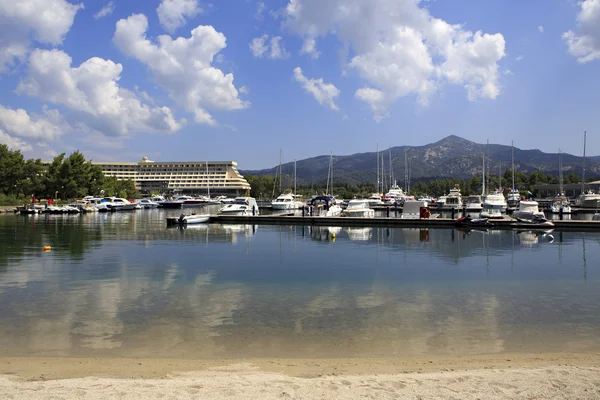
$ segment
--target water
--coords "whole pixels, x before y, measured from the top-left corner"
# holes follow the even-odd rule
[[[182,230],[166,228],[165,217],[179,212],[152,211],[76,216],[0,216],[0,347],[4,356],[37,355],[191,357],[395,357],[399,356],[561,351],[600,351],[600,233],[547,233],[434,229],[342,228],[288,226],[205,225]],[[42,252],[43,245],[52,245],[52,252]]]

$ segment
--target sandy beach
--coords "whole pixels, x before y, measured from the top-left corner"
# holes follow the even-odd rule
[[[559,354],[511,354],[459,357],[419,357],[400,359],[279,359],[222,360],[77,358],[73,357],[57,358],[28,357],[0,359],[0,386],[5,399],[48,399],[52,398],[75,399],[117,398],[122,399],[171,398],[192,398],[303,399],[326,398],[346,399],[365,398],[396,399],[522,399],[595,399],[600,397],[600,354]]]

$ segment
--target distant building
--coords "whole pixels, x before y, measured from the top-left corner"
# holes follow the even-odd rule
[[[91,162],[101,167],[105,176],[113,176],[120,180],[127,179],[134,181],[136,188],[142,192],[152,192],[190,194],[206,194],[210,188],[211,197],[216,194],[234,196],[245,194],[250,191],[250,185],[238,171],[236,161],[197,161],[175,162],[155,162],[144,157],[137,162]]]
[[[545,197],[555,197],[560,191],[560,184],[538,184],[534,186],[534,191],[538,197],[542,198]],[[578,197],[581,193],[581,183],[574,183],[570,184],[564,184],[563,186],[566,196],[572,198]],[[600,188],[600,181],[591,182],[585,183],[584,190],[586,191],[591,190],[597,193]]]

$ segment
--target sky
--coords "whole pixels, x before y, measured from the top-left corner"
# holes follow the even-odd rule
[[[600,155],[600,0],[485,0],[479,1],[399,0],[0,0],[0,142],[23,152],[25,156],[48,160],[63,152],[81,151],[93,161],[136,161],[144,156],[156,161],[236,160],[240,169],[270,168],[278,163],[280,148],[285,162],[324,154],[345,155],[404,145],[424,145],[454,134],[479,143],[515,144],[518,148],[582,155],[584,130],[588,132],[587,155]]]

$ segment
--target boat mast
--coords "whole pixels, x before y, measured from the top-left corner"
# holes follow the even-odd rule
[[[393,178],[392,158],[391,148],[390,146],[389,151],[389,159],[390,177],[390,182],[389,180],[390,187],[392,186]]]
[[[499,167],[499,191],[502,191],[502,175],[501,173],[502,163],[500,160]]]
[[[563,180],[562,161],[562,153],[560,147],[559,150],[559,178],[560,192],[560,196],[562,196],[564,195],[563,190]]]
[[[585,168],[586,148],[586,131],[584,131],[584,138],[583,157],[582,177],[581,191],[581,195],[583,196],[585,192]]]
[[[385,182],[384,163],[384,155],[382,151],[381,158],[381,178],[382,176],[381,183],[381,192],[382,194],[385,193]]]
[[[489,177],[490,173],[491,161],[489,150],[489,139],[487,139],[487,156],[488,166],[487,164],[488,171],[486,183],[486,195],[488,191],[489,193]]]
[[[379,167],[379,155],[378,142],[377,145],[377,149],[376,153],[377,161],[377,177],[376,192],[380,193],[379,192],[379,184],[380,180],[379,175],[380,170]]]
[[[329,186],[331,171],[331,156],[330,156],[328,168],[328,172],[326,184],[326,195],[329,195]]]
[[[512,166],[511,164],[512,174],[512,192],[516,191],[515,190],[515,179],[514,160],[514,145],[512,141],[511,142],[511,160]]]
[[[210,198],[210,182],[208,172],[208,163],[209,162],[205,161],[207,181],[207,193],[209,200]]]
[[[279,183],[279,189],[280,195],[282,192],[282,149],[280,148],[279,173],[280,178]]]
[[[405,153],[405,168],[404,185],[407,195],[409,192],[409,175],[408,166],[407,153],[407,149],[406,146],[404,151]]]
[[[296,195],[297,178],[296,169],[296,160],[294,160],[294,195]]]
[[[330,173],[331,181],[331,190],[332,188],[331,196],[334,196],[334,192],[333,169],[333,156],[331,151],[330,154],[330,163],[331,175]]]
[[[485,158],[485,154],[484,152],[482,159],[482,196],[485,196]]]

